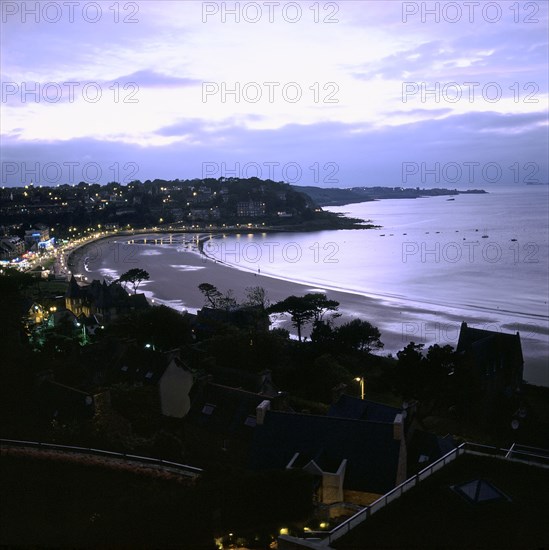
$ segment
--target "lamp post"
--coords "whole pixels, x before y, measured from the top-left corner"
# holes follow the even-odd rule
[[[354,380],[360,383],[361,395],[361,399],[364,400],[365,398],[365,382],[364,377],[356,377]]]

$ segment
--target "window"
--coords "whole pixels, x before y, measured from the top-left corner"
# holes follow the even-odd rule
[[[251,427],[255,427],[257,423],[256,416],[252,415],[249,415],[246,419],[244,423],[246,426]]]
[[[215,405],[214,405],[207,403],[203,406],[202,413],[209,416],[212,415],[215,409]]]

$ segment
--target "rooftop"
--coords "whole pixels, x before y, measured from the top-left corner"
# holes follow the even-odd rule
[[[549,507],[549,469],[495,458],[466,454],[437,472],[359,525],[347,535],[331,544],[332,548],[340,549],[395,548],[480,548],[484,549],[523,548],[546,548],[548,543],[547,514]],[[470,483],[481,479],[484,486],[495,486],[506,498],[494,499],[484,502],[470,502],[451,488],[457,485]]]

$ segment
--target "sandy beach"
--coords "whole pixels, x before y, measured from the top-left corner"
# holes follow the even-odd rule
[[[404,302],[388,297],[372,297],[302,284],[232,267],[200,254],[196,241],[180,246],[149,246],[155,242],[149,238],[149,244],[125,244],[121,238],[112,237],[84,246],[73,254],[73,272],[82,274],[87,280],[102,279],[113,280],[132,267],[140,267],[150,272],[150,280],[143,282],[138,291],[144,292],[151,303],[167,305],[181,311],[186,310],[193,313],[205,304],[204,298],[197,286],[206,282],[214,285],[223,293],[232,290],[237,301],[244,301],[247,287],[264,287],[271,304],[292,295],[301,295],[311,292],[325,292],[327,297],[340,302],[338,324],[356,317],[364,319],[379,327],[385,346],[381,353],[395,353],[410,342],[456,346],[461,322],[465,321],[471,326],[493,330],[497,327],[502,327],[501,320],[486,310],[470,311],[466,317],[462,311],[440,308],[428,303]],[[520,330],[527,369],[524,377],[532,383],[549,385],[549,370],[546,366],[543,354],[546,344],[543,340],[548,335],[535,334],[531,326],[526,323],[497,329],[512,332]],[[283,315],[274,320],[274,326],[281,326],[295,333],[287,316]],[[306,328],[304,336],[310,332]]]

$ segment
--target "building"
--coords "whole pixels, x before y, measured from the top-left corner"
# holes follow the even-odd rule
[[[191,406],[190,393],[194,383],[194,378],[192,373],[181,358],[180,350],[173,350],[165,353],[161,353],[149,348],[145,350],[140,350],[134,347],[128,347],[116,362],[116,371],[114,375],[114,381],[140,385],[156,386],[158,390],[158,395],[161,412],[165,417],[182,418],[188,414]]]
[[[83,316],[88,317],[95,316],[97,320],[103,323],[108,322],[121,314],[126,313],[138,309],[143,309],[149,306],[144,294],[136,294],[130,295],[116,282],[109,284],[95,280],[90,284],[83,286],[79,286],[73,274],[71,278],[65,297],[65,307],[72,312],[78,317]]]
[[[25,242],[17,236],[8,236],[0,238],[0,260],[8,260],[17,258],[21,256],[25,251]]]
[[[49,228],[43,224],[39,223],[34,225],[31,229],[25,231],[25,235],[24,239],[26,244],[29,248],[34,246],[35,244],[37,248],[46,248],[51,244]]]
[[[269,410],[255,432],[251,448],[250,465],[253,470],[300,468],[312,474],[314,479],[314,500],[319,503],[328,504],[343,502],[359,504],[368,504],[406,479],[407,473],[407,441],[411,433],[411,415],[404,410],[340,394],[337,387],[334,396],[334,401],[326,416]]]
[[[266,210],[266,203],[259,201],[250,201],[248,202],[241,202],[237,203],[237,217],[258,217],[265,216]]]
[[[467,417],[471,420],[478,421],[485,424],[494,420],[501,413],[502,404],[512,398],[520,388],[522,384],[524,363],[519,332],[512,334],[474,328],[462,322],[456,353],[460,363],[460,369],[456,374],[462,377],[464,385],[463,397],[465,401],[464,406]]]

